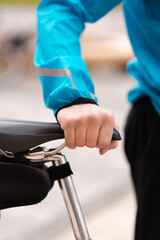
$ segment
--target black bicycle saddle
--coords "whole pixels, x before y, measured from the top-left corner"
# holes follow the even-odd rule
[[[26,151],[40,144],[50,141],[64,138],[64,133],[59,124],[58,123],[38,122],[27,121],[23,121],[0,119],[0,149],[4,151],[13,152],[13,153],[22,152]],[[121,137],[119,133],[116,129],[113,129],[113,135],[112,140],[121,140]]]
[[[64,133],[59,124],[57,123],[51,123],[26,121],[8,120],[4,119],[0,119],[0,147],[3,151],[14,152],[14,153],[26,151],[40,144],[53,140],[60,139],[64,138]]]

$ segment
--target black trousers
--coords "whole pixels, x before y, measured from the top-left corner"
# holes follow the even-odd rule
[[[136,194],[137,202],[137,213],[135,233],[135,240],[160,240],[160,117],[155,111],[148,97],[146,97],[138,100],[133,106],[128,116],[125,128],[125,151],[129,162],[131,167],[131,172]]]

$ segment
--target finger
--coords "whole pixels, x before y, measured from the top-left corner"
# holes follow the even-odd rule
[[[76,139],[75,141],[76,137],[76,131],[75,127],[71,126],[73,127],[66,127],[64,130],[65,139],[66,145],[68,148],[74,149],[76,146]]]
[[[113,132],[113,128],[111,127],[109,127],[111,126],[106,124],[102,126],[99,132],[98,142],[97,147],[101,149],[105,149],[111,144]]]
[[[84,126],[80,125],[82,126],[77,126],[76,129],[75,138],[75,142],[76,146],[80,147],[84,147],[86,142],[86,134],[87,130]]]
[[[99,128],[95,127],[93,128],[90,126],[87,131],[86,136],[86,146],[90,148],[98,147],[97,146],[99,132]]]
[[[112,149],[113,149],[117,148],[118,144],[118,141],[112,141],[110,145],[109,146],[105,148],[101,148],[99,151],[101,155],[102,155],[108,151]]]

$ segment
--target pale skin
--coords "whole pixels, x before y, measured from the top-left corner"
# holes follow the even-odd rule
[[[82,147],[86,146],[90,148],[98,148],[101,155],[102,155],[109,150],[117,148],[118,141],[112,141],[113,128],[116,128],[118,131],[118,125],[115,121],[113,114],[105,109],[97,105],[91,104],[81,104],[79,105],[74,105],[63,109],[58,112],[57,118],[61,126],[64,131],[66,144],[69,148],[73,149],[77,147]]]

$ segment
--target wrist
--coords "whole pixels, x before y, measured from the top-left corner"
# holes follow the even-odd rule
[[[70,103],[67,104],[59,108],[56,113],[55,116],[58,122],[57,116],[59,112],[59,111],[63,109],[77,104],[77,105],[82,104],[89,104],[87,103],[92,104],[98,105],[99,104],[95,101],[91,99],[87,98],[81,98],[83,97],[76,99]]]

